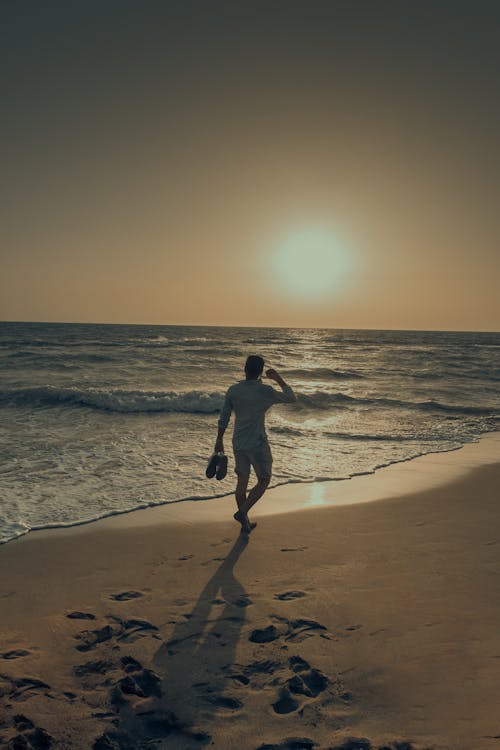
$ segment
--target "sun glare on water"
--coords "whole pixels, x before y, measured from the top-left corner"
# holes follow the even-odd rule
[[[272,253],[272,262],[274,271],[279,280],[280,286],[297,296],[307,298],[321,297],[340,285],[346,274],[348,263],[347,250],[343,241],[331,230],[325,228],[309,227],[289,233],[275,243]]]

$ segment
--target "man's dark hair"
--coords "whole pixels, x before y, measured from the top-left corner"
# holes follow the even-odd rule
[[[245,371],[248,376],[252,378],[257,378],[262,374],[264,367],[264,360],[261,356],[255,355],[249,355],[246,361],[245,367]]]

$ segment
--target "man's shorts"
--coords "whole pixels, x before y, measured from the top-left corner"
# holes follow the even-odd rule
[[[269,444],[264,442],[259,446],[250,450],[238,450],[234,449],[235,463],[235,471],[238,477],[248,479],[250,475],[250,468],[253,467],[257,478],[271,477],[272,473],[272,464],[273,460]]]

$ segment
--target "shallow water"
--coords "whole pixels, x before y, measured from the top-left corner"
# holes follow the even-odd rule
[[[348,477],[426,453],[456,448],[500,427],[500,333],[465,333],[149,326],[4,323],[0,325],[0,446],[3,458],[0,468],[0,541],[5,541],[38,526],[72,524],[139,507],[195,497],[208,498],[232,492],[234,482],[231,470],[223,482],[207,481],[203,473],[215,439],[217,416],[226,388],[241,377],[246,354],[261,353],[267,364],[280,370],[298,394],[298,404],[275,406],[268,415],[268,432],[274,455],[274,484]]]

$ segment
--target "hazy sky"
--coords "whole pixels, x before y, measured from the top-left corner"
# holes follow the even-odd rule
[[[190,1],[108,0],[0,0],[1,122],[0,319],[154,323],[500,330],[499,170],[500,96],[500,6],[499,2],[343,0]],[[327,240],[322,250],[314,247],[317,233]]]

